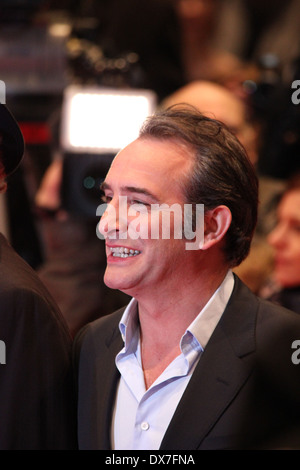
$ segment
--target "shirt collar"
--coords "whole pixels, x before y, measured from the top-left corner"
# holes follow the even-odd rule
[[[138,308],[138,303],[136,299],[132,298],[125,310],[121,318],[119,325],[120,332],[123,340],[124,341],[125,351],[127,350],[130,343],[133,337],[138,329],[138,314],[137,316]]]
[[[229,271],[221,284],[198,315],[189,326],[186,331],[181,340],[181,349],[185,355],[185,350],[190,350],[190,345],[196,342],[199,344],[201,349],[205,348],[209,339],[221,317],[230,298],[234,284],[234,277],[232,271]],[[134,297],[129,303],[125,310],[119,323],[119,327],[124,343],[125,353],[130,348],[137,348],[139,334],[138,329],[138,302]]]
[[[234,277],[232,271],[228,271],[228,272],[220,286],[215,292],[195,319],[187,329],[199,343],[203,349],[206,347],[209,339],[221,317],[232,293],[234,285]]]

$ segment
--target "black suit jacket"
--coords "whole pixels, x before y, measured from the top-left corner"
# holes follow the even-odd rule
[[[234,449],[295,447],[293,429],[298,426],[300,402],[300,367],[291,362],[291,342],[300,337],[300,316],[257,297],[236,277],[234,290],[227,306],[209,341],[177,408],[161,443],[161,450]],[[119,375],[115,365],[115,356],[123,346],[118,324],[124,309],[95,321],[82,329],[74,343],[74,358],[78,376],[78,425],[79,449],[110,449],[110,432],[112,412]]]
[[[33,270],[11,247],[1,233],[0,236],[0,339],[5,346],[1,353],[0,376],[0,450],[41,450],[76,449],[77,444],[76,433],[76,416],[72,375],[71,350],[72,340],[63,318],[55,303]]]

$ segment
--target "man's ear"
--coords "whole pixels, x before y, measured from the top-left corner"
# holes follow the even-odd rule
[[[203,242],[200,247],[201,250],[206,250],[211,247],[220,242],[224,237],[231,224],[232,216],[231,212],[228,207],[224,205],[220,205],[213,209],[206,212],[204,216],[204,235]]]

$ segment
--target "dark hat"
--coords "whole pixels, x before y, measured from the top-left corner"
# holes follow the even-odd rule
[[[0,104],[0,159],[1,159],[5,169],[5,172],[7,176],[14,172],[20,163],[24,154],[25,147],[24,142],[23,136],[18,124],[12,114],[4,104]]]

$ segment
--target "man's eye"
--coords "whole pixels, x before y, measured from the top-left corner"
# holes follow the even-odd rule
[[[108,203],[112,200],[112,197],[107,195],[102,195],[101,200],[103,201],[101,202]]]
[[[131,205],[138,205],[148,207],[149,205],[150,204],[137,200],[133,199],[135,200],[130,200],[129,203]]]

